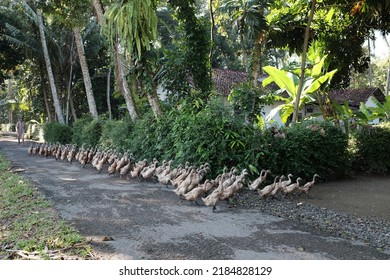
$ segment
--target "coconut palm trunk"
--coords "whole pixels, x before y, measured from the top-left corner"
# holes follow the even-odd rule
[[[109,118],[111,121],[112,117],[111,100],[110,95],[111,97],[111,90],[110,92],[111,86],[111,66],[108,70],[107,77],[106,98],[108,111],[109,115]]]
[[[47,44],[45,36],[44,29],[42,14],[40,9],[37,9],[37,21],[40,34],[40,36],[42,47],[48,75],[49,82],[54,104],[55,110],[57,117],[59,123],[64,124],[65,124],[65,122],[57,91],[55,83],[54,76],[48,51]]]
[[[136,121],[138,118],[138,114],[136,110],[135,102],[130,90],[128,83],[126,79],[124,68],[122,64],[122,61],[121,56],[119,52],[119,47],[117,42],[114,47],[115,62],[116,80],[118,90],[123,94],[129,114],[132,120],[132,121]]]
[[[97,120],[98,118],[98,114],[95,100],[92,89],[92,85],[90,76],[87,62],[85,54],[83,42],[80,31],[78,28],[73,28],[73,32],[77,49],[79,59],[81,68],[82,70],[83,77],[86,93],[89,110],[93,118],[93,119]]]
[[[116,88],[124,97],[128,111],[132,121],[138,120],[138,114],[136,108],[135,102],[132,95],[131,96],[131,91],[127,82],[125,72],[122,63],[121,55],[118,48],[118,41],[117,39],[113,46],[114,65],[115,67],[114,71],[115,75]],[[93,0],[93,3],[97,19],[101,27],[105,26],[104,11],[102,6],[100,0]]]

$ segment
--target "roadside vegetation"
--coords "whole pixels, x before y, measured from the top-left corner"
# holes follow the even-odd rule
[[[0,259],[89,259],[93,258],[92,249],[86,240],[74,229],[58,217],[57,213],[53,210],[52,205],[41,193],[24,178],[16,173],[18,170],[12,167],[2,154],[0,154]]]

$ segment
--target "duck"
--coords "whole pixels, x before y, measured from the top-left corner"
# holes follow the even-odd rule
[[[168,164],[168,161],[167,160],[163,160],[161,165],[157,167],[154,173],[156,176],[160,174],[165,171],[166,168]]]
[[[190,172],[183,181],[181,181],[177,188],[173,191],[179,196],[180,196],[188,192],[188,188],[191,184],[193,179],[194,179],[194,175],[196,172],[195,168],[192,168]]]
[[[116,169],[118,160],[115,160],[108,168],[108,174],[109,176],[116,173]]]
[[[122,167],[126,165],[127,157],[126,153],[122,155],[121,154],[119,161],[118,159],[115,171],[117,173],[119,173]]]
[[[272,191],[275,188],[277,180],[279,180],[280,176],[276,176],[273,183],[266,186],[263,189],[259,190],[258,188],[258,193],[261,198],[268,196]]]
[[[131,160],[129,160],[127,164],[120,170],[120,178],[122,178],[122,177],[127,175],[129,172],[131,168],[132,164]]]
[[[162,184],[164,184],[167,188],[168,186],[168,184],[175,178],[177,174],[181,172],[182,168],[182,167],[180,164],[179,166],[175,168],[172,171],[168,172],[164,177],[160,176],[162,175],[158,176],[158,181]]]
[[[117,151],[113,152],[109,151],[110,153],[110,155],[108,159],[107,158],[107,162],[110,166],[118,157],[118,153]]]
[[[196,187],[186,193],[182,195],[184,199],[185,199],[188,201],[194,202],[199,206],[197,199],[207,192],[208,191],[214,186],[214,182],[212,180],[208,179],[207,178],[203,184]]]
[[[219,185],[212,193],[205,197],[201,197],[201,198],[203,202],[206,206],[213,206],[213,211],[214,213],[216,209],[216,205],[223,191],[222,182],[221,180],[219,183]]]
[[[74,157],[75,159],[76,151],[76,146],[74,145],[72,145],[70,151],[68,153],[67,158],[68,162],[70,162],[72,164]]]
[[[220,200],[224,200],[229,198],[239,191],[239,190],[245,186],[244,183],[244,181],[247,175],[249,175],[248,171],[245,169],[244,169],[239,176],[237,176],[235,180],[231,185],[226,188],[224,188],[223,192],[221,195]]]
[[[220,197],[220,200],[225,200],[231,197],[235,194],[241,189],[245,186],[243,182],[241,181],[235,181],[233,184],[223,191]]]
[[[293,175],[292,174],[288,174],[288,179],[284,181],[285,177],[286,176],[282,175],[279,181],[275,186],[275,187],[272,191],[269,196],[273,198],[275,198],[275,197],[277,194],[279,192],[285,187],[291,184],[292,183],[292,179]]]
[[[258,178],[253,181],[249,183],[249,190],[254,191],[259,188],[262,183],[265,182],[266,179],[268,174],[272,173],[270,172],[272,171],[263,169],[262,171],[261,169],[260,176]]]
[[[306,194],[307,198],[311,198],[309,196],[309,191],[311,190],[315,183],[315,179],[321,177],[317,174],[314,174],[312,180],[312,181],[307,182],[304,186],[300,187],[298,187],[299,194],[298,194],[299,196],[303,194],[304,193]]]
[[[144,179],[148,179],[152,177],[157,168],[158,160],[156,159],[154,159],[152,164],[148,167],[143,169],[140,174]]]
[[[302,179],[303,178],[299,177],[296,179],[296,183],[291,184],[282,188],[282,193],[283,193],[285,197],[292,193],[294,190],[300,186],[300,181],[302,181]]]
[[[132,178],[138,177],[137,178],[139,179],[140,174],[142,170],[146,167],[148,163],[147,159],[143,159],[142,161],[138,161],[135,165],[135,166],[131,172],[130,170],[130,174]]]
[[[95,167],[98,171],[99,175],[100,174],[102,170],[104,165],[106,162],[108,158],[108,156],[105,152],[104,155],[103,153],[100,160],[98,160],[98,161],[95,166]]]
[[[181,174],[177,176],[172,180],[170,180],[171,185],[176,189],[180,184],[183,180],[185,180],[188,175],[196,167],[192,166],[186,169],[182,169],[184,170],[180,173]]]
[[[196,187],[203,181],[207,174],[208,170],[205,166],[204,168],[202,168],[198,171],[194,173],[193,177],[189,186],[188,187],[187,191],[190,191]]]

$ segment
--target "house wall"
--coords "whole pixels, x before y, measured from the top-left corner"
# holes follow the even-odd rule
[[[372,107],[376,108],[378,106],[372,101],[372,97],[371,95],[365,103],[366,106],[368,107]],[[379,124],[380,122],[380,120],[379,119],[375,119],[375,120],[368,122],[371,124]]]
[[[276,101],[275,103],[271,105],[267,105],[263,107],[263,113],[262,113],[267,125],[271,126],[272,125],[278,126],[279,127],[284,126],[284,125],[279,114],[279,111],[278,106],[284,104],[284,102],[280,101]],[[311,109],[312,108],[313,112],[308,112],[308,110],[309,106],[303,106],[305,107],[301,110],[299,112],[304,119],[308,118],[312,115],[315,115],[315,117],[320,120],[323,120],[322,114],[321,116],[317,116],[316,114],[322,113],[321,112],[318,106],[314,105],[310,105]]]

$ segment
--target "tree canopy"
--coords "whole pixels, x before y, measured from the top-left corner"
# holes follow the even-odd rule
[[[166,106],[175,108],[178,104],[193,104],[193,108],[201,108],[213,93],[212,68],[224,68],[248,72],[256,88],[259,75],[264,74],[263,67],[270,65],[279,68],[288,67],[292,55],[302,56],[306,29],[312,1],[294,0],[242,0],[238,1],[222,0],[158,1],[154,0],[54,1],[1,0],[0,5],[0,83],[4,84],[7,79],[15,79],[15,89],[24,97],[19,100],[29,100],[29,106],[17,109],[35,119],[53,119],[55,115],[54,104],[55,99],[51,98],[49,83],[36,15],[37,8],[43,11],[44,30],[60,106],[64,111],[65,119],[72,122],[84,114],[104,115],[111,106],[115,117],[136,113],[141,115],[151,109],[158,117]],[[338,69],[331,81],[330,88],[344,88],[350,86],[355,72],[364,73],[370,65],[370,57],[363,45],[368,38],[373,39],[373,30],[379,30],[383,35],[390,32],[390,1],[362,0],[358,1],[336,0],[320,0],[316,2],[312,21],[308,29],[308,45],[316,43],[318,51],[326,58],[324,65],[329,70]],[[75,41],[79,32],[85,54],[85,63],[78,59],[82,54]],[[157,99],[158,89],[162,86],[166,91],[167,98]],[[103,20],[96,18],[96,4],[102,7]],[[1,97],[7,95],[7,88],[3,86]],[[91,98],[95,99],[96,113],[92,107]],[[90,86],[85,85],[88,81],[85,66],[89,74]],[[114,65],[116,70],[109,71]],[[308,63],[304,67],[313,67]]]

